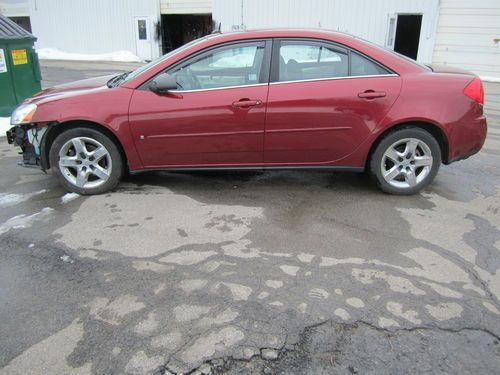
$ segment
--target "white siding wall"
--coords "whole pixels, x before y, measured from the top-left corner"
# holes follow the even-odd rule
[[[159,43],[154,40],[154,24],[159,21],[159,0],[86,0],[82,1],[54,0],[30,0],[30,14],[33,33],[38,39],[37,48],[56,48],[65,52],[93,54],[106,53],[123,50],[127,50],[136,53],[136,44],[134,16],[145,16],[150,17],[150,34],[153,38],[153,58],[159,55]]]
[[[441,0],[441,6],[434,55],[434,62],[438,64],[446,64],[458,66],[472,71],[482,76],[500,78],[500,41],[494,42],[494,38],[500,38],[500,0],[477,0],[473,1],[461,0]]]
[[[302,27],[331,29],[350,33],[381,45],[385,45],[388,29],[388,16],[397,13],[410,13],[423,15],[418,57],[418,61],[431,62],[433,53],[439,8],[439,0],[296,0],[213,0],[213,17],[214,21],[222,24],[222,31],[230,31],[235,26],[243,24],[248,28]]]
[[[208,14],[212,13],[212,0],[161,0],[161,14]]]
[[[0,0],[0,14],[1,14],[7,17],[24,17],[29,16],[29,0]]]

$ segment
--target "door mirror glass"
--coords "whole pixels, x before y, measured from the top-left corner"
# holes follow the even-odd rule
[[[172,90],[176,90],[177,88],[177,83],[174,77],[173,77],[167,73],[164,73],[159,75],[152,80],[149,85],[150,90],[157,93],[166,93]]]

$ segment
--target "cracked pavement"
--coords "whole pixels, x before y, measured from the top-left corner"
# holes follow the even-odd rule
[[[18,167],[16,150],[0,140],[0,374],[122,374],[221,373],[229,374],[444,373],[493,374],[500,369],[500,85],[486,84],[489,136],[482,152],[465,161],[442,167],[433,185],[417,196],[400,197],[381,194],[364,175],[307,171],[264,172],[146,173],[127,178],[112,194],[88,197],[65,193],[50,174]],[[42,62],[45,84],[131,68],[102,63]]]

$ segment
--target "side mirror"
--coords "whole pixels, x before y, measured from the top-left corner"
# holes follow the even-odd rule
[[[149,84],[149,86],[150,90],[156,93],[166,93],[172,90],[176,90],[177,88],[177,83],[174,77],[173,77],[167,73],[163,73],[154,78]]]

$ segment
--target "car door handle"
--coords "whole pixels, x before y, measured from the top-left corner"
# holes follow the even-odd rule
[[[260,100],[241,99],[238,101],[236,101],[232,103],[233,107],[242,108],[244,108],[254,106],[258,106],[263,102]]]
[[[359,99],[360,98],[367,99],[371,99],[382,98],[386,96],[386,92],[381,91],[367,90],[366,91],[358,94]]]

